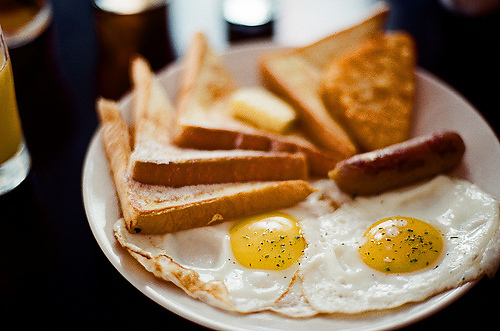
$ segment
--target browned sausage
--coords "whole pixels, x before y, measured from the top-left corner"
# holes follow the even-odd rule
[[[339,162],[333,170],[329,172],[329,177],[335,181],[340,189],[348,193],[363,195],[373,194],[412,183],[451,169],[459,163],[465,151],[465,145],[459,134],[449,131],[444,131],[412,139],[380,149],[354,156]]]

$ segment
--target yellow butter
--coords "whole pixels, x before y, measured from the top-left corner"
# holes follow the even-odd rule
[[[279,133],[287,133],[291,128],[296,118],[295,110],[287,103],[270,92],[260,87],[247,87],[237,90],[232,96],[232,100],[231,104],[233,116],[249,123],[259,128]]]

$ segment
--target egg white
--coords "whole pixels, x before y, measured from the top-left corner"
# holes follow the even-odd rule
[[[301,289],[301,279],[296,276],[300,261],[287,268],[279,270],[265,270],[248,268],[241,265],[234,256],[231,247],[229,230],[236,221],[226,222],[220,224],[162,235],[154,235],[132,234],[127,231],[122,218],[114,226],[115,237],[147,270],[168,281],[172,281],[189,295],[217,307],[244,313],[271,310],[289,316],[304,317],[316,314],[304,299]],[[316,218],[320,215],[331,213],[336,205],[351,198],[339,192],[334,183],[329,180],[319,180],[310,184],[318,190],[303,201],[292,208],[281,210],[299,221],[308,217]]]
[[[288,288],[298,267],[298,263],[282,270],[263,270],[246,268],[239,263],[232,253],[229,234],[229,229],[233,222],[228,222],[213,226],[194,229],[163,235],[143,235],[131,234],[126,230],[124,222],[121,220],[115,224],[115,233],[118,240],[130,247],[135,247],[135,250],[149,259],[140,262],[144,264],[157,264],[159,256],[165,256],[181,268],[191,271],[199,284],[195,287],[200,287],[211,282],[218,284],[227,290],[227,297],[222,300],[228,302],[225,308],[242,312],[251,312],[269,309]],[[179,280],[180,285],[190,294],[199,290],[198,288],[189,288],[190,284],[184,284]],[[150,269],[159,268],[156,266],[147,268]]]
[[[307,245],[303,255],[293,266],[280,270],[263,270],[247,268],[238,263],[232,252],[229,230],[236,221],[164,235],[131,234],[126,229],[122,219],[117,222],[114,229],[116,238],[148,271],[179,286],[190,296],[222,309],[246,313],[270,310],[291,317],[309,317],[319,313],[358,313],[366,311],[393,308],[409,302],[419,301],[487,274],[492,277],[500,264],[500,233],[499,206],[496,200],[467,181],[439,176],[427,182],[376,196],[352,198],[340,192],[332,180],[320,180],[310,183],[317,190],[304,201],[290,208],[282,210],[300,223]],[[405,216],[417,218],[433,225],[443,234],[444,246],[442,255],[435,264],[425,269],[409,273],[387,274],[371,268],[364,263],[358,252],[365,230],[378,220],[390,216]]]
[[[302,222],[305,240],[309,243],[303,255],[299,274],[302,279],[302,289],[304,296],[312,308],[320,312],[353,313],[391,308],[410,302],[423,300],[433,295],[478,278],[485,274],[492,276],[498,267],[500,259],[499,243],[500,239],[499,205],[495,199],[467,181],[439,176],[425,183],[371,197],[358,198],[343,205],[333,213],[321,216],[317,219],[307,219]],[[386,217],[399,215],[417,218],[431,224],[443,233],[444,244],[443,253],[437,264],[419,271],[397,274],[387,274],[368,267],[359,256],[358,249],[363,240],[363,233],[376,221]]]

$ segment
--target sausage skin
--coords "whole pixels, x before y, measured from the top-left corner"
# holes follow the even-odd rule
[[[334,169],[329,172],[329,177],[335,181],[339,188],[348,193],[358,195],[366,195],[379,193],[394,188],[413,183],[451,169],[459,163],[465,151],[465,146],[464,142],[458,133],[450,131],[434,132],[429,135],[415,138],[377,150],[353,156],[337,163]]]

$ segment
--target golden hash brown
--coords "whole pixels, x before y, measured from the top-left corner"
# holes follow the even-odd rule
[[[388,146],[408,139],[409,135],[415,90],[415,76],[414,72],[416,59],[414,42],[410,36],[403,32],[389,32],[378,34],[364,41],[357,50],[343,56],[329,65],[326,69],[322,78],[321,95],[329,111],[343,123],[352,136],[363,150],[368,151]]]

